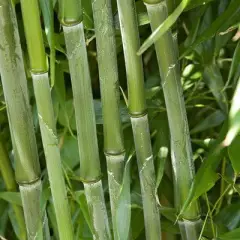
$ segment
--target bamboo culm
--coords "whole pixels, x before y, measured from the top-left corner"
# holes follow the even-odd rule
[[[120,92],[118,79],[117,56],[116,49],[115,32],[113,22],[111,0],[100,0],[96,1],[92,0],[92,5],[96,38],[97,48],[97,54],[99,73],[103,114],[104,140],[104,150],[107,162],[108,179],[112,218],[114,238],[115,240],[119,239],[119,230],[117,224],[117,210],[119,203],[119,198],[122,185],[124,169],[125,153],[119,108]],[[127,207],[125,211],[129,211]]]
[[[15,165],[15,172],[16,180],[20,187],[20,191],[22,199],[28,239],[43,239],[42,224],[42,216],[40,206],[40,202],[42,187],[40,176],[40,168],[33,123],[28,96],[27,82],[25,73],[16,17],[15,12],[10,1],[4,0],[0,0],[0,46],[0,69],[8,116],[10,126],[10,130],[14,153]]]
[[[58,146],[58,140],[55,120],[51,96],[45,50],[44,47],[40,19],[39,8],[37,0],[21,0],[21,6],[23,18],[25,34],[26,38],[31,68],[34,90],[38,113],[38,116],[46,161],[49,179],[55,212],[59,235],[60,240],[73,240],[73,233],[70,210],[68,203],[67,193],[63,174],[60,154],[60,150]],[[33,39],[32,36],[36,36]]]
[[[0,171],[2,175],[6,188],[6,190],[10,192],[12,191],[16,192],[17,190],[17,185],[15,180],[14,179],[14,173],[13,169],[11,165],[11,161],[9,157],[5,147],[4,144],[0,138]],[[16,219],[19,227],[19,233],[20,239],[26,240],[27,236],[25,224],[24,218],[23,211],[21,207],[15,204],[12,204],[13,211],[15,214]]]
[[[155,44],[155,46],[158,62],[167,111],[171,140],[171,154],[174,178],[175,198],[175,206],[179,212],[188,196],[189,191],[195,173],[191,147],[189,130],[187,117],[180,77],[180,73],[178,61],[177,40],[176,42],[170,30],[160,38]],[[199,215],[198,203],[194,202],[182,216],[179,222],[182,238],[190,240],[198,239],[198,232],[200,224]],[[160,25],[161,25],[168,15],[167,5],[165,1],[157,0],[145,0],[152,30],[153,31]]]
[[[161,239],[160,215],[157,202],[157,198],[155,194],[156,183],[150,135],[148,117],[146,110],[146,105],[144,83],[144,78],[142,60],[136,53],[139,47],[139,37],[135,6],[135,0],[117,0],[121,31],[125,59],[128,87],[128,105],[131,118],[133,132],[136,151],[143,202],[143,206],[145,225],[146,240],[157,240]]]
[[[78,145],[80,157],[80,177],[84,185],[85,193],[92,221],[93,231],[93,238],[99,240],[106,240],[111,239],[111,235],[105,202],[101,176],[100,162],[96,128],[96,124],[92,91],[91,86],[91,80],[88,62],[87,52],[85,40],[84,28],[82,20],[82,13],[79,1],[75,0],[68,1],[62,0],[59,1],[60,7],[60,20],[63,26],[70,71],[73,93],[73,98],[75,110],[76,122],[78,137]]]

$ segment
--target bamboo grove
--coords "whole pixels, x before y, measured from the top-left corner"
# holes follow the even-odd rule
[[[237,239],[240,234],[239,223],[233,224],[239,216],[234,215],[239,206],[239,192],[238,179],[240,171],[237,150],[240,143],[239,132],[239,84],[240,68],[239,23],[240,9],[238,0],[224,0],[220,3],[214,0],[70,0],[0,0],[0,72],[2,88],[0,115],[0,233],[0,239],[39,240],[73,240],[77,239],[116,240],[164,240]],[[236,217],[230,223],[223,217],[228,214]]]

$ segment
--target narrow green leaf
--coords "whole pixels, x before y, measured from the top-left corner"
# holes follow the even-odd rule
[[[137,55],[141,55],[142,54],[153,44],[163,35],[170,29],[184,10],[190,1],[191,0],[183,0],[179,5],[169,17],[147,38],[140,48],[137,53]]]
[[[222,142],[224,138],[227,131],[228,126],[228,122],[226,121],[223,125],[219,136],[215,143],[214,143],[208,156],[203,162],[201,166],[197,172],[193,182],[186,201],[179,214],[180,215],[189,207],[191,203],[204,193],[211,189],[215,184],[219,177],[217,173],[216,174],[216,169],[220,162],[223,156],[224,152],[224,147],[222,144]]]
[[[7,228],[9,218],[8,217],[9,206],[7,202],[3,200],[0,200],[0,223],[1,221],[0,228],[0,235],[4,235],[5,232]]]
[[[228,79],[225,85],[224,89],[226,89],[228,86],[235,73],[236,73],[238,68],[239,68],[240,58],[240,42],[239,40],[236,48],[237,49],[235,49],[233,57],[231,66],[229,72]]]
[[[200,6],[205,5],[215,0],[191,0],[187,7],[186,7],[185,11],[188,11],[192,9]]]
[[[240,234],[240,228],[237,228],[232,231],[224,234],[218,237],[220,238],[217,239],[222,240],[239,240],[240,236],[239,238]]]
[[[225,120],[226,116],[222,111],[218,110],[215,111],[204,119],[203,121],[199,121],[201,122],[195,126],[197,127],[195,127],[191,130],[191,134],[204,131],[220,125]]]
[[[22,205],[21,197],[19,192],[0,192],[0,198],[12,204],[15,204],[19,206],[23,206]]]
[[[240,165],[239,156],[240,140],[240,136],[238,135],[237,135],[228,148],[228,152],[230,159],[232,163],[233,168],[236,173],[240,173]]]
[[[230,230],[232,230],[238,227],[240,223],[240,204],[238,203],[234,204],[232,204],[227,206],[218,214],[217,215],[214,219],[216,223],[220,223],[224,225]]]
[[[131,222],[132,238],[133,240],[138,239],[138,238],[144,229],[144,218],[142,209],[138,208],[134,208],[136,209],[132,209],[132,217]]]
[[[223,113],[227,113],[228,111],[227,97],[225,92],[223,91],[222,90],[224,86],[223,78],[219,68],[215,63],[205,66],[203,76],[204,81],[205,81],[216,100],[221,109],[222,109]]]
[[[180,57],[181,58],[183,58],[185,56],[197,46],[201,43],[211,38],[217,34],[226,22],[229,23],[230,20],[235,17],[239,15],[240,9],[240,7],[239,0],[232,0],[225,12],[220,15],[201,35],[196,38],[196,39],[190,46]]]
[[[64,140],[61,150],[61,154],[63,163],[71,169],[72,169],[78,165],[79,163],[79,159],[78,144],[76,138],[75,138],[71,136],[65,136],[63,142]]]
[[[50,48],[54,47],[54,37],[53,20],[53,8],[52,1],[46,0],[40,0],[40,5],[43,16],[45,27],[45,31]]]
[[[128,240],[129,238],[130,227],[131,217],[131,205],[130,184],[130,173],[131,159],[131,155],[130,157],[126,163],[124,171],[122,187],[121,186],[121,191],[118,198],[118,205],[116,211],[116,220],[118,232],[118,239],[121,240]]]
[[[79,190],[81,191],[75,191],[74,193],[75,199],[79,205],[84,217],[85,221],[87,222],[88,226],[92,233],[94,233],[94,229],[91,223],[92,223],[88,208],[88,207],[85,195],[83,190]]]

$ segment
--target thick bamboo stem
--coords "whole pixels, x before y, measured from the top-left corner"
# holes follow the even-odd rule
[[[89,210],[92,218],[93,234],[94,239],[104,240],[111,239],[108,217],[106,209],[104,195],[101,178],[101,172],[96,128],[96,124],[91,84],[91,79],[89,69],[86,45],[85,41],[84,28],[82,20],[82,13],[79,1],[75,0],[67,1],[63,0],[59,2],[60,4],[60,20],[63,26],[69,64],[73,93],[73,97],[75,110],[76,122],[78,137],[78,145],[80,157],[80,175],[82,182],[83,180]]]
[[[73,234],[71,218],[70,211],[68,204],[67,194],[66,189],[62,168],[60,152],[58,145],[58,141],[55,123],[54,113],[52,104],[48,73],[36,74],[32,73],[32,77],[34,86],[35,97],[37,102],[38,114],[43,145],[45,154],[48,173],[51,190],[56,217],[59,234],[60,239],[69,240],[73,239]]]
[[[119,203],[119,198],[123,179],[125,152],[123,141],[121,123],[119,109],[119,84],[118,79],[117,56],[116,49],[115,32],[113,22],[111,0],[100,0],[96,1],[92,0],[92,5],[96,38],[97,48],[97,54],[101,91],[101,95],[103,114],[104,140],[104,151],[106,156],[108,172],[108,178],[109,190],[111,205],[112,221],[113,225],[114,239],[119,239],[119,232],[116,220],[117,216],[116,214]]]
[[[7,107],[7,111],[9,120],[15,160],[15,172],[16,180],[20,186],[21,197],[24,203],[25,196],[27,204],[23,204],[25,220],[27,229],[28,239],[36,239],[33,237],[38,236],[38,239],[42,239],[42,221],[40,205],[41,190],[40,169],[38,158],[37,148],[33,124],[29,102],[27,84],[22,55],[16,17],[10,1],[2,0],[0,2],[0,69],[4,93]],[[40,200],[34,203],[35,199],[39,199]],[[26,197],[26,188],[28,189]],[[32,222],[28,220],[32,218]]]
[[[161,239],[160,217],[159,212],[155,190],[156,185],[155,172],[153,160],[151,142],[149,128],[148,118],[145,99],[144,80],[142,61],[140,57],[136,53],[139,47],[139,36],[138,29],[135,6],[135,0],[117,0],[119,16],[122,38],[125,60],[128,84],[128,95],[129,111],[131,118],[135,145],[138,163],[139,173],[141,185],[141,189],[143,201],[143,205],[145,224],[146,239],[151,240],[157,240]]]
[[[179,212],[188,196],[189,191],[195,173],[191,147],[189,130],[187,117],[180,77],[180,73],[178,61],[178,53],[176,43],[172,35],[171,31],[169,31],[161,37],[155,44],[155,46],[162,83],[163,91],[167,110],[171,139],[171,154],[174,178],[175,196],[175,206]],[[198,239],[197,233],[199,225],[199,211],[197,202],[194,202],[187,211],[183,213],[182,218],[179,223],[183,239],[187,239],[191,240]],[[149,17],[152,30],[153,31],[161,24],[162,24],[168,15],[168,11],[166,2],[161,0],[146,0],[145,2]]]
[[[92,221],[94,229],[94,239],[111,239],[108,218],[106,210],[104,197],[101,178],[101,174],[99,154],[96,129],[95,114],[94,109],[90,75],[85,41],[83,23],[81,23],[71,26],[63,26],[64,32],[70,69],[72,85],[76,119],[76,123],[78,135],[78,145],[80,157],[80,177],[84,184],[86,197],[88,201],[89,210],[92,215]]]
[[[55,121],[48,76],[45,51],[43,43],[42,31],[40,21],[39,9],[37,0],[21,0],[21,4],[24,26],[30,61],[33,83],[38,112],[38,116],[45,156],[53,201],[59,234],[59,238],[62,240],[73,240],[73,233],[70,210],[68,204],[67,193],[62,168],[61,160]]]

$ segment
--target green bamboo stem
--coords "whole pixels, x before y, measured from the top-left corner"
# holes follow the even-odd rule
[[[63,0],[59,2],[60,4],[60,19],[63,26],[70,71],[73,93],[73,97],[75,109],[76,122],[78,137],[78,145],[80,157],[80,177],[83,182],[89,210],[92,217],[92,225],[94,230],[93,235],[94,239],[104,240],[111,239],[111,236],[108,219],[105,203],[101,177],[99,153],[97,138],[95,114],[94,109],[92,92],[86,45],[85,41],[84,28],[82,20],[82,13],[79,1],[75,0],[67,1]]]
[[[171,138],[171,154],[174,178],[175,194],[175,206],[179,212],[188,197],[189,190],[195,173],[190,140],[189,130],[186,111],[180,77],[180,72],[178,62],[178,54],[176,44],[177,43],[173,38],[170,30],[156,42],[155,47],[162,81],[162,85],[166,104]],[[197,202],[194,202],[187,211],[183,213],[182,218],[179,223],[183,239],[187,239],[191,240],[198,239],[199,215],[199,211]],[[168,14],[167,6],[165,1],[157,0],[145,0],[152,30],[153,31],[167,18]]]
[[[42,219],[41,221],[34,219],[36,218],[34,217],[39,215],[39,208],[41,207],[36,208],[36,206],[41,206],[41,197],[40,197],[42,193],[42,185],[41,181],[35,181],[37,182],[33,182],[31,185],[25,184],[19,186],[19,187],[21,194],[23,209],[28,209],[28,212],[24,211],[25,220],[26,224],[29,228],[30,229],[36,229],[37,230],[31,231],[28,230],[28,239],[34,240],[35,239],[45,239],[43,238],[43,234],[42,227],[43,229]]]
[[[103,192],[98,147],[93,99],[91,87],[91,81],[88,63],[86,47],[85,43],[83,23],[82,22],[73,26],[63,26],[64,32],[70,69],[71,79],[73,88],[73,96],[75,109],[76,123],[78,135],[78,145],[80,157],[80,177],[84,184],[86,196],[90,213],[92,217],[92,222],[94,229],[94,239],[111,239],[111,237]]]
[[[144,78],[142,62],[141,58],[136,53],[139,47],[139,36],[138,29],[135,6],[135,0],[117,0],[122,38],[125,60],[128,84],[128,97],[129,111],[131,118],[135,145],[138,164],[141,187],[145,224],[146,240],[157,240],[161,239],[160,217],[155,192],[156,182],[151,143],[149,128],[148,118],[145,99]]]
[[[24,26],[30,61],[34,90],[37,106],[42,140],[45,154],[48,173],[56,217],[59,234],[59,238],[63,240],[73,240],[73,232],[70,211],[68,204],[67,194],[64,179],[61,162],[60,151],[58,145],[58,141],[55,121],[48,76],[45,51],[43,43],[38,4],[37,0],[21,0],[21,4]]]
[[[115,32],[113,22],[111,0],[100,0],[96,1],[92,0],[92,4],[94,21],[97,49],[97,53],[101,94],[103,114],[104,140],[104,150],[107,162],[109,191],[110,195],[112,219],[114,236],[114,239],[119,239],[119,232],[116,221],[116,213],[119,202],[119,196],[122,184],[124,168],[125,152],[123,141],[121,123],[119,109],[119,84],[118,79],[117,56],[116,49]]]
[[[40,199],[42,186],[40,178],[40,168],[38,158],[37,148],[31,111],[29,103],[26,76],[24,71],[24,67],[16,18],[15,14],[10,1],[2,0],[0,2],[0,69],[3,87],[7,108],[8,117],[10,125],[11,135],[13,145],[15,161],[15,172],[16,180],[20,186],[21,198],[22,196],[24,213],[27,230],[28,239],[42,239],[42,224],[41,211],[39,202],[32,202],[36,199]]]
[[[6,186],[7,191],[12,191],[16,192],[17,190],[17,185],[14,179],[14,173],[11,163],[4,145],[0,139],[0,171],[2,175],[4,182]],[[23,212],[22,208],[15,204],[12,204],[13,211],[14,211],[19,228],[20,235],[20,239],[25,240],[27,237]]]

